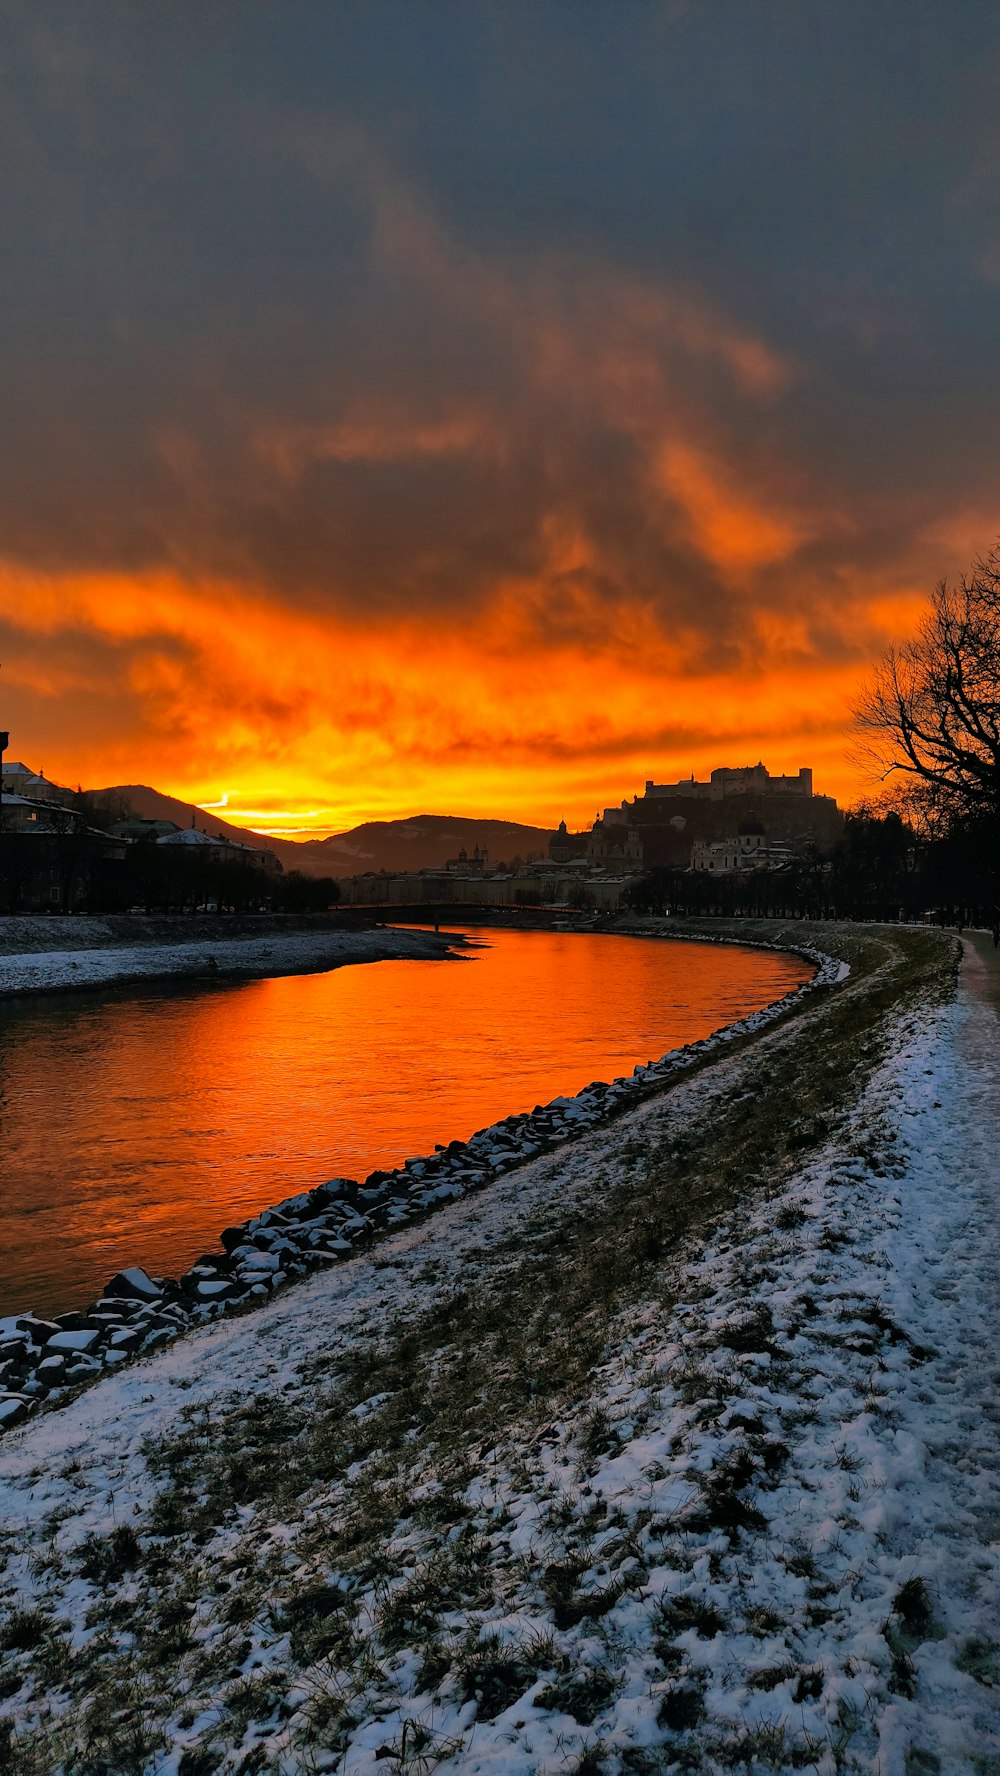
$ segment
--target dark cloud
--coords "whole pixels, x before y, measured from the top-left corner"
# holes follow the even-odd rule
[[[232,583],[302,624],[468,623],[490,648],[629,658],[644,633],[691,677],[821,658],[835,672],[870,653],[874,606],[957,568],[999,528],[1000,128],[994,120],[1000,22],[993,6],[776,4],[742,9],[641,3],[615,8],[368,0],[364,7],[39,0],[0,17],[0,202],[7,250],[0,287],[0,557],[27,576],[168,577],[193,590],[142,643],[118,617],[98,643],[47,618],[31,661],[15,637],[25,685],[42,656],[104,682],[117,720],[166,724],[184,658],[205,658],[206,638],[184,639],[199,597]],[[575,756],[584,740],[541,723],[533,743]],[[261,721],[276,725],[292,694],[256,689]],[[640,744],[619,711],[608,754]],[[645,720],[647,742],[667,747],[670,727]]]

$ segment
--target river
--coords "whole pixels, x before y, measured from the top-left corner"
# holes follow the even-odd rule
[[[391,961],[311,975],[220,985],[184,984],[12,1002],[0,1008],[0,1313],[62,1310],[91,1301],[114,1271],[131,1262],[174,1276],[217,1242],[219,1230],[290,1194],[336,1175],[361,1177],[561,1094],[570,1095],[595,1078],[610,1079],[763,1006],[810,975],[800,958],[726,946],[586,934],[497,930],[466,961]]]

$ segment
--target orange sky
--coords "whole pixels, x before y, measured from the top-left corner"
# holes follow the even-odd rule
[[[646,783],[763,760],[774,773],[813,767],[816,788],[848,804],[874,787],[851,758],[851,705],[882,649],[910,633],[934,584],[992,547],[1000,530],[996,224],[1000,163],[970,94],[1000,41],[995,13],[907,33],[906,79],[899,78],[898,31],[877,7],[801,31],[778,29],[767,9],[614,9],[414,7],[325,8],[290,0],[281,8],[61,8],[58,33],[18,14],[0,76],[0,197],[10,218],[0,299],[0,717],[16,757],[73,786],[144,782],[256,829],[322,835],[373,818],[447,812],[581,826]]]
[[[441,810],[583,826],[602,805],[640,792],[648,775],[660,781],[762,757],[775,773],[812,764],[818,789],[847,803],[868,787],[848,757],[847,714],[860,672],[855,651],[834,662],[818,653],[805,623],[761,608],[748,613],[738,659],[719,671],[696,632],[665,635],[650,608],[623,599],[609,612],[577,591],[568,633],[538,635],[537,606],[552,587],[510,585],[482,611],[476,623],[321,618],[231,585],[192,586],[171,577],[30,578],[9,570],[3,581],[18,645],[3,677],[7,703],[23,698],[28,721],[13,725],[12,752],[67,783],[145,782],[258,830],[319,836],[370,819]],[[921,595],[868,586],[830,618],[843,642],[861,632],[871,653],[913,622]],[[742,567],[748,552],[777,546],[768,522],[740,508],[734,518],[733,553]],[[728,513],[696,507],[715,557],[724,552]]]
[[[140,491],[160,534],[158,565],[42,568],[9,558],[0,568],[4,706],[14,754],[68,784],[147,783],[257,830],[321,836],[367,820],[443,811],[578,827],[645,784],[763,759],[774,773],[813,767],[816,788],[848,804],[873,788],[851,756],[851,703],[879,651],[911,630],[942,566],[964,566],[963,545],[990,532],[990,510],[943,504],[935,523],[919,522],[897,491],[873,487],[849,509],[842,490],[783,435],[783,412],[816,374],[708,302],[606,267],[548,261],[528,274],[462,252],[428,216],[390,197],[384,203],[382,254],[512,355],[512,385],[458,395],[447,377],[426,392],[361,388],[310,423],[244,410],[220,455],[207,449],[198,420],[158,427],[153,443],[158,483]]]

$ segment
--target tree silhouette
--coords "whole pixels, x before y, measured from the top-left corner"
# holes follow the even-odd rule
[[[908,812],[922,817],[925,828],[940,838],[960,838],[979,884],[975,898],[985,891],[996,943],[1000,934],[1000,549],[994,549],[954,586],[942,581],[933,595],[914,639],[885,652],[860,700],[855,716],[884,782],[897,773],[909,785]]]
[[[924,798],[951,816],[1000,818],[1000,550],[994,550],[955,586],[940,583],[913,640],[886,651],[863,694],[856,713],[859,727],[869,736],[869,748],[883,779],[900,772],[924,786]]]

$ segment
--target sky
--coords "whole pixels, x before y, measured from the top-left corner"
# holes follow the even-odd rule
[[[366,820],[437,811],[581,826],[646,783],[763,759],[775,773],[812,765],[817,788],[849,803],[873,788],[854,756],[850,707],[880,651],[911,633],[931,589],[995,545],[1000,523],[1000,14],[994,4],[813,4],[429,0],[331,5],[322,0],[8,0],[0,6],[0,726],[11,730],[10,754],[69,784],[149,783],[261,830],[320,835]]]

